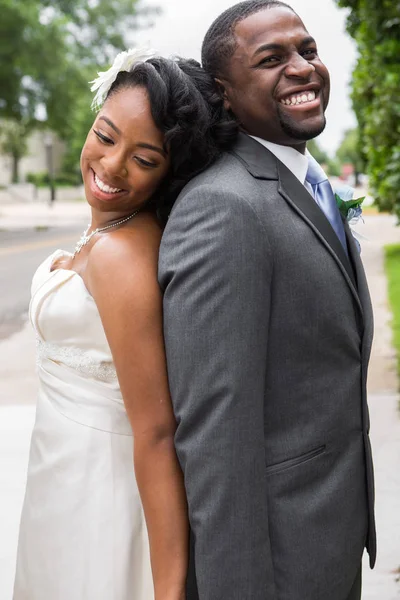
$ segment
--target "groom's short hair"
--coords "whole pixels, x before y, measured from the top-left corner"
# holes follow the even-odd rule
[[[229,8],[225,11],[212,23],[205,36],[202,46],[202,64],[203,68],[215,77],[221,76],[226,68],[227,62],[235,52],[237,45],[234,31],[239,22],[256,13],[266,9],[277,7],[284,7],[296,12],[287,4],[279,0],[245,0]]]

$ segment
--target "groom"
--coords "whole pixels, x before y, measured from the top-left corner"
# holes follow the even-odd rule
[[[185,478],[192,535],[192,549],[187,600],[359,600],[361,593],[361,558],[366,545],[373,567],[376,551],[373,506],[373,478],[366,393],[366,377],[372,338],[372,314],[367,285],[358,250],[347,223],[341,219],[331,188],[320,166],[306,152],[306,142],[323,131],[329,94],[329,74],[318,55],[316,44],[293,9],[279,1],[249,0],[228,8],[210,27],[203,44],[203,66],[216,77],[227,108],[240,123],[242,132],[235,149],[186,186],[176,203],[164,234],[160,254],[160,281],[165,293],[165,338],[172,398],[177,419],[176,447]]]

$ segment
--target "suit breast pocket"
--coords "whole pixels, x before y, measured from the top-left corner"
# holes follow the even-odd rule
[[[324,453],[326,449],[326,445],[322,445],[307,452],[292,458],[287,459],[278,463],[271,464],[266,466],[266,471],[268,475],[275,474],[293,467],[298,466],[315,458],[319,456]]]

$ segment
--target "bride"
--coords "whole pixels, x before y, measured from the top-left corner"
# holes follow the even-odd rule
[[[182,474],[174,451],[175,422],[170,403],[163,342],[161,296],[157,281],[157,262],[162,226],[180,189],[234,141],[236,126],[226,118],[213,83],[194,61],[168,60],[131,50],[118,56],[111,70],[100,75],[93,88],[98,90],[95,100],[101,106],[82,151],[81,167],[87,201],[91,205],[92,221],[77,244],[73,254],[58,249],[38,269],[33,279],[30,318],[38,339],[38,371],[40,382],[36,421],[32,438],[26,493],[21,520],[14,600],[183,600],[188,557],[188,523]]]

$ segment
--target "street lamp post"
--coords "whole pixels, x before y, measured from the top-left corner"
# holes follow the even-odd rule
[[[53,139],[51,133],[47,133],[44,140],[46,151],[46,158],[48,174],[49,178],[50,196],[50,205],[52,205],[55,200],[56,196],[55,192],[54,175],[53,149]]]

